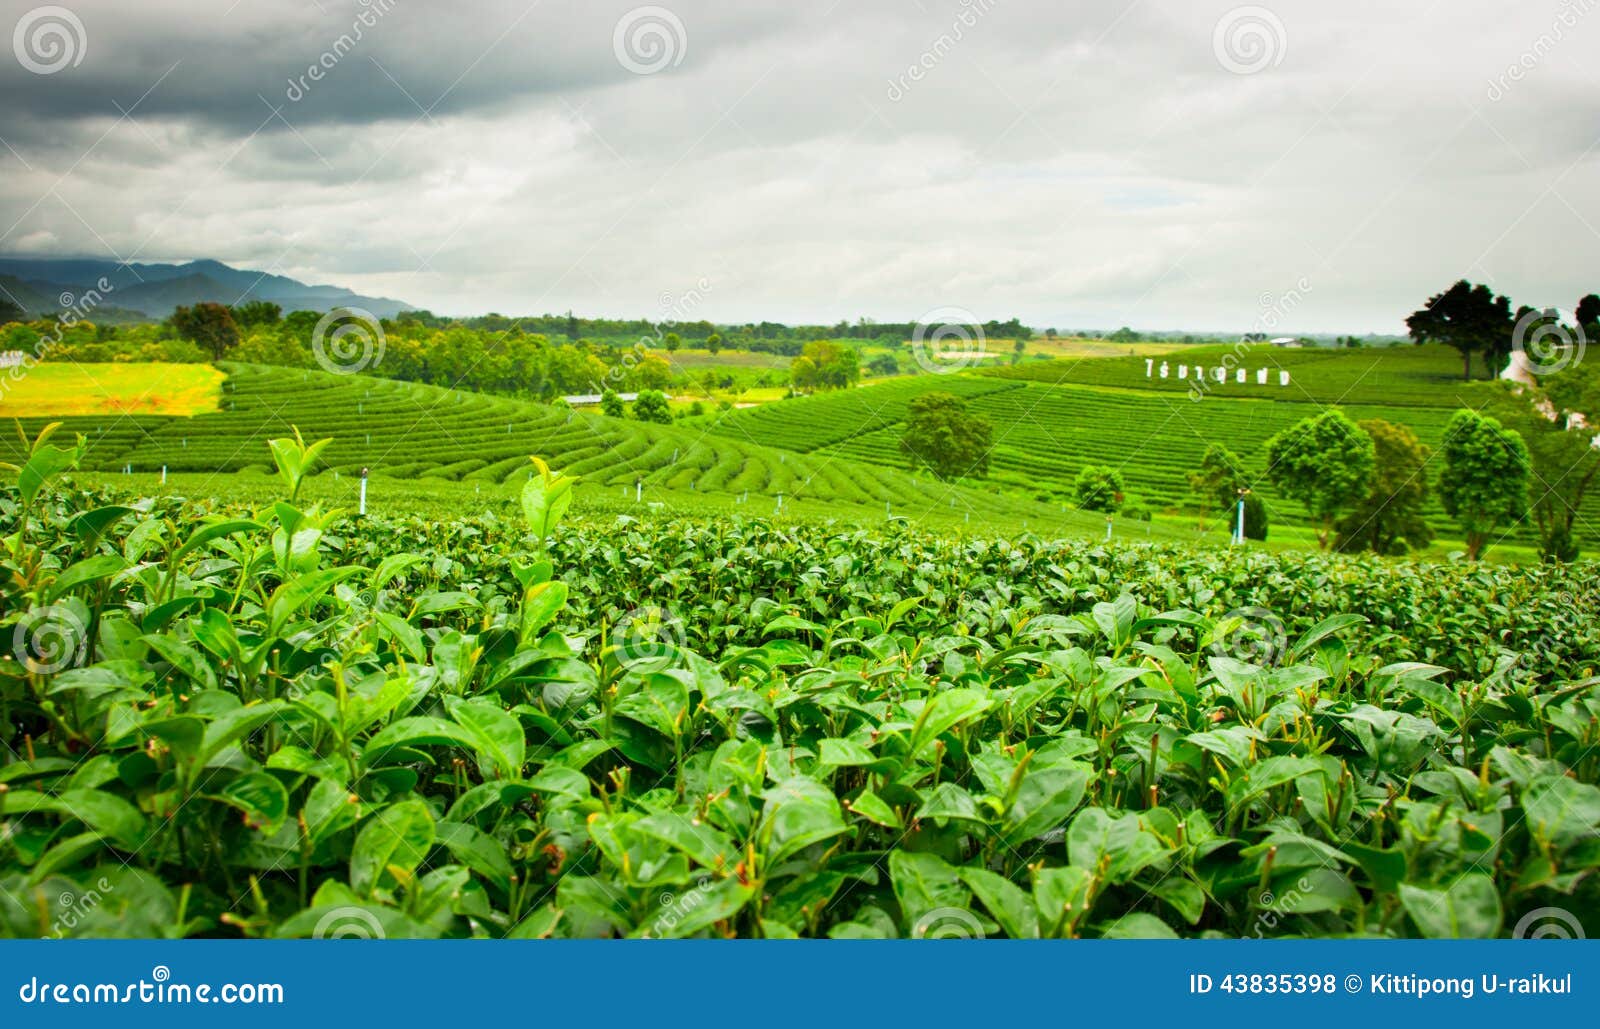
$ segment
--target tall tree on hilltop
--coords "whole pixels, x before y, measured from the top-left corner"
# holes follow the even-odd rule
[[[1498,370],[1493,366],[1509,349],[1514,324],[1508,298],[1496,295],[1489,287],[1460,280],[1442,293],[1430,298],[1425,307],[1409,316],[1406,321],[1411,336],[1417,343],[1438,342],[1454,348],[1463,356],[1463,380],[1470,380],[1472,354],[1482,354],[1492,374]]]

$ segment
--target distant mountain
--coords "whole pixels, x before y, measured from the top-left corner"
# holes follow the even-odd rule
[[[395,299],[363,296],[345,288],[329,285],[309,285],[285,276],[240,269],[210,259],[180,264],[121,264],[110,261],[83,259],[0,258],[0,288],[32,314],[47,316],[60,312],[62,294],[78,297],[104,279],[112,285],[110,291],[102,291],[102,310],[140,313],[152,319],[166,318],[176,306],[208,301],[233,305],[257,299],[279,304],[286,313],[297,310],[327,311],[337,307],[357,307],[386,318],[415,308]]]

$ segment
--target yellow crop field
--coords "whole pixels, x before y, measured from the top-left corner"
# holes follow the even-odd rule
[[[0,417],[40,417],[105,414],[140,414],[193,415],[217,410],[224,374],[211,365],[199,364],[44,362],[30,367],[0,368]]]

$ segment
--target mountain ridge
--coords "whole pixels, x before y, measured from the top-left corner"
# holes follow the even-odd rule
[[[415,307],[394,298],[365,296],[347,288],[328,284],[310,284],[282,275],[233,267],[209,257],[180,264],[144,263],[125,264],[107,260],[10,257],[0,256],[0,296],[9,295],[33,315],[52,316],[60,312],[59,298],[63,293],[78,296],[105,280],[111,288],[99,291],[103,308],[135,312],[154,319],[167,317],[176,306],[207,302],[235,305],[256,299],[278,304],[287,312],[301,310],[324,312],[339,307],[361,308],[381,317],[392,317]]]

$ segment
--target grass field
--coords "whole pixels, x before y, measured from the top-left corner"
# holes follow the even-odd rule
[[[194,364],[130,363],[85,364],[44,362],[27,369],[0,370],[0,418],[137,414],[187,416],[217,411],[224,374],[210,365]]]

